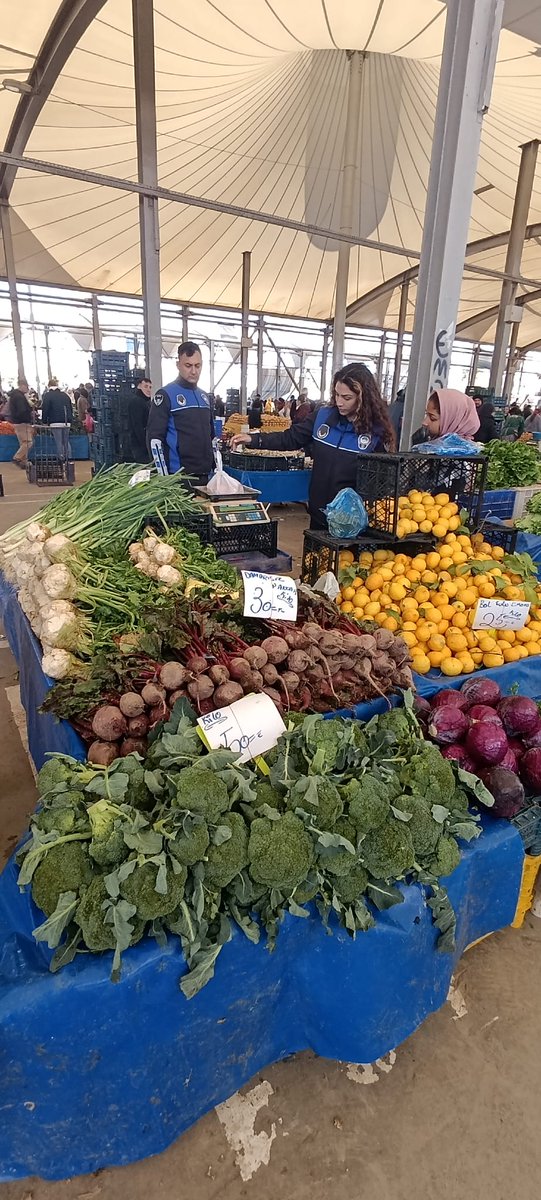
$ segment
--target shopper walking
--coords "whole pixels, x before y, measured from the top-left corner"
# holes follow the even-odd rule
[[[517,404],[512,404],[502,426],[501,437],[503,441],[513,442],[519,439],[523,435],[525,423],[523,416],[519,407]]]
[[[157,392],[151,404],[147,429],[147,445],[151,454],[153,441],[161,448],[169,474],[183,469],[196,484],[205,485],[214,466],[212,442],[214,434],[212,413],[208,395],[197,387],[202,368],[201,350],[197,343],[189,341],[179,345],[177,362],[178,374],[177,379]]]
[[[334,375],[331,403],[313,413],[309,411],[303,421],[295,421],[289,429],[281,433],[256,435],[242,434],[232,438],[232,446],[253,445],[257,448],[273,450],[290,450],[309,449],[313,460],[313,467],[310,479],[308,504],[312,529],[326,529],[328,524],[323,510],[343,488],[356,488],[358,469],[364,454],[394,450],[395,441],[387,406],[381,395],[374,377],[363,363],[355,363],[343,368]]]
[[[66,462],[69,455],[69,432],[73,414],[72,403],[67,393],[60,389],[58,379],[54,377],[49,380],[48,389],[44,394],[42,409],[42,424],[50,427],[54,438],[58,457],[62,462]]]
[[[139,381],[134,393],[129,402],[128,415],[128,424],[131,442],[131,451],[134,463],[144,463],[151,461],[147,445],[147,428],[150,409],[150,400],[152,393],[152,386],[150,378],[146,377]]]
[[[9,391],[9,418],[14,427],[19,444],[19,449],[14,456],[12,461],[20,468],[24,470],[26,466],[28,452],[32,435],[33,410],[28,398],[29,387],[27,381],[23,378],[18,378],[17,387]]]

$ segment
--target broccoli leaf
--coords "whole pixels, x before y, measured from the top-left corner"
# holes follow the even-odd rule
[[[78,895],[74,892],[66,892],[60,894],[56,908],[50,917],[44,922],[33,930],[33,936],[37,942],[45,941],[49,948],[53,949],[57,947],[64,931],[71,921],[78,903]]]
[[[309,911],[305,908],[296,903],[293,899],[290,899],[287,906],[289,912],[293,915],[297,917],[306,918],[310,916]]]
[[[218,825],[212,832],[211,837],[211,841],[214,845],[219,846],[230,840],[232,836],[232,831],[227,825]]]
[[[380,881],[371,881],[367,887],[367,893],[368,897],[379,911],[384,911],[404,901],[404,896],[402,891],[397,886]]]
[[[116,943],[114,952],[111,976],[112,982],[118,982],[120,977],[121,959],[122,952],[129,947],[133,932],[133,925],[129,922],[136,912],[135,906],[123,899],[110,904],[105,916],[106,923],[112,925]]]
[[[318,842],[324,849],[333,849],[344,848],[353,855],[356,853],[355,848],[350,840],[338,834],[325,831],[318,831]]]
[[[129,786],[130,780],[130,776],[120,771],[110,776],[106,770],[103,776],[99,776],[94,779],[86,786],[85,791],[90,794],[114,801],[121,801],[125,799]]]
[[[434,924],[441,933],[437,943],[437,949],[443,953],[451,953],[455,949],[456,917],[446,891],[438,885],[432,885],[433,895],[426,901],[432,913]]]
[[[405,823],[409,822],[411,819],[411,814],[405,812],[399,809],[391,804],[391,811],[397,820],[399,820]]]
[[[450,815],[449,809],[442,805],[435,804],[431,806],[431,811],[433,819],[436,823],[443,825],[446,820]]]
[[[492,807],[494,804],[494,798],[486,786],[477,776],[470,772],[466,771],[462,768],[458,766],[457,771],[459,782],[464,784],[470,790],[481,803],[487,807]]]
[[[49,965],[49,970],[53,973],[55,973],[74,959],[81,944],[82,940],[81,928],[74,923],[68,926],[66,941],[57,947]]]

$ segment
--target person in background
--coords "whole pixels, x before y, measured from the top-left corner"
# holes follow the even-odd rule
[[[90,407],[89,402],[88,394],[83,385],[80,385],[75,394],[77,413],[78,418],[81,424],[84,426],[85,419]]]
[[[428,400],[423,425],[427,432],[429,441],[451,434],[457,435],[467,440],[475,440],[480,426],[480,420],[472,398],[463,393],[453,389],[441,389],[431,393]]]
[[[525,422],[520,409],[516,403],[510,406],[508,414],[503,423],[501,433],[501,440],[509,442],[513,442],[519,439],[524,431],[524,426]]]
[[[485,444],[499,437],[499,430],[498,425],[494,418],[494,405],[489,401],[485,401],[477,411],[480,421],[480,427],[475,439],[477,441]]]
[[[69,453],[69,432],[73,414],[72,403],[66,392],[60,389],[58,380],[55,376],[49,380],[48,388],[43,397],[42,414],[42,423],[51,428],[55,442],[58,458],[63,462],[67,461]]]
[[[401,388],[397,392],[395,400],[390,405],[389,417],[394,431],[397,446],[399,445],[403,420],[405,397],[405,388]]]
[[[223,418],[225,415],[225,407],[223,399],[220,395],[215,395],[214,400],[214,413],[215,417],[219,418]]]
[[[296,424],[303,423],[310,415],[311,411],[307,391],[304,389],[300,394],[298,400],[294,403],[294,407],[290,413],[292,424]]]
[[[263,408],[261,398],[258,394],[252,402],[248,415],[248,421],[249,429],[254,430],[261,429],[262,423],[262,414]]]
[[[182,469],[199,485],[205,485],[214,467],[214,457],[212,443],[214,435],[213,416],[208,396],[197,386],[202,368],[202,357],[199,344],[188,341],[179,345],[177,363],[178,375],[175,381],[158,390],[151,403],[147,428],[147,444],[150,458],[152,454],[152,442],[157,441],[161,446],[169,473],[173,473]]]
[[[151,379],[145,377],[138,382],[134,393],[130,400],[128,410],[128,425],[130,436],[133,461],[141,464],[149,461],[149,455],[147,447],[147,429],[152,391]]]
[[[522,415],[525,421],[526,422],[533,414],[533,410],[531,405],[528,404],[523,407],[522,411]]]
[[[28,398],[29,389],[27,381],[23,378],[18,378],[17,387],[12,389],[9,393],[9,418],[15,429],[15,433],[19,442],[19,449],[14,456],[12,461],[21,469],[26,470],[27,456],[32,433],[33,410]]]
[[[541,405],[525,420],[525,432],[532,434],[537,433],[541,433]]]
[[[330,404],[319,408],[315,413],[310,413],[307,405],[307,415],[303,421],[295,421],[287,431],[271,434],[240,434],[232,439],[232,448],[248,445],[271,450],[309,450],[314,463],[310,478],[308,505],[312,529],[326,529],[328,524],[323,510],[343,488],[357,488],[357,473],[365,454],[395,449],[394,434],[389,419],[387,406],[380,393],[374,377],[363,363],[355,363],[341,369],[334,376]]]
[[[281,397],[275,401],[275,411],[276,415],[284,416],[285,410],[285,399]]]

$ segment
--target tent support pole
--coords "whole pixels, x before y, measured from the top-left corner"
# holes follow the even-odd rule
[[[503,11],[503,0],[448,0],[424,223],[414,325],[401,442],[402,448],[409,448],[413,432],[421,423],[430,391],[447,387],[455,332],[483,119],[489,105]]]
[[[539,144],[539,140],[533,140],[521,147],[521,157],[517,181],[511,225],[506,257],[505,270],[506,274],[518,273],[520,268],[537,161]],[[507,278],[502,284],[490,376],[489,385],[495,389],[495,394],[500,394],[511,330],[509,308],[515,304],[517,284]]]
[[[355,182],[358,168],[358,148],[362,79],[362,68],[364,60],[364,54],[356,50],[347,52],[349,64],[347,108],[342,167],[342,190],[340,224],[340,232],[351,235],[353,228]],[[339,246],[336,281],[333,338],[333,374],[343,365],[346,315],[350,257],[350,242],[341,242]]]
[[[470,388],[474,386],[477,373],[480,355],[480,343],[477,343],[474,349],[470,366],[467,386]]]
[[[99,315],[98,300],[96,295],[92,294],[91,300],[92,318],[93,342],[94,351],[101,351],[102,346],[101,333],[99,319]]]
[[[327,364],[329,348],[330,330],[328,325],[324,328],[323,339],[321,366],[320,393],[321,404],[325,402],[327,368]]]
[[[507,364],[504,384],[503,387],[503,394],[507,396],[510,402],[514,379],[515,371],[519,360],[516,352],[517,348],[518,337],[520,329],[520,322],[513,322],[509,342]]]
[[[241,297],[242,313],[241,342],[241,358],[240,409],[241,413],[247,413],[247,385],[248,363],[248,353],[251,342],[249,335],[250,289],[251,252],[243,252],[242,261],[242,293]]]
[[[4,250],[4,254],[10,301],[12,328],[17,360],[18,375],[21,379],[25,378],[20,315],[18,300],[16,274],[10,216],[10,207],[8,201],[0,200],[0,220]]]
[[[138,176],[139,183],[158,186],[154,38],[154,19],[153,0],[132,0],[132,11]],[[139,195],[139,210],[141,271],[144,318],[144,336],[146,369],[155,390],[162,386],[162,348],[160,310],[160,259],[158,202],[155,197]]]
[[[264,341],[264,319],[261,314],[258,319],[257,363],[257,392],[262,399],[263,379],[263,363]]]
[[[391,401],[396,400],[396,396],[400,386],[400,381],[402,364],[404,337],[406,326],[409,283],[407,280],[402,283],[400,294],[400,301],[396,350],[392,384]]]

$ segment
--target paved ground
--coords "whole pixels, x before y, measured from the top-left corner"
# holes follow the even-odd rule
[[[0,1200],[194,1200],[390,1200],[407,1200],[416,1195],[442,1200],[538,1200],[541,1169],[539,1118],[541,1052],[538,1032],[541,989],[541,923],[529,916],[523,929],[495,935],[467,953],[461,963],[450,1002],[392,1055],[372,1066],[353,1067],[304,1054],[262,1072],[226,1106],[208,1115],[163,1154],[132,1166],[56,1183],[33,1179],[0,1185]],[[35,802],[33,779],[23,742],[24,728],[18,708],[15,664],[6,648],[0,650],[0,727],[4,734],[0,756],[1,852],[5,859],[23,828]],[[0,499],[0,530],[38,508],[44,497],[11,468],[3,471],[10,517]],[[280,547],[298,552],[303,519],[298,516],[279,531]]]

